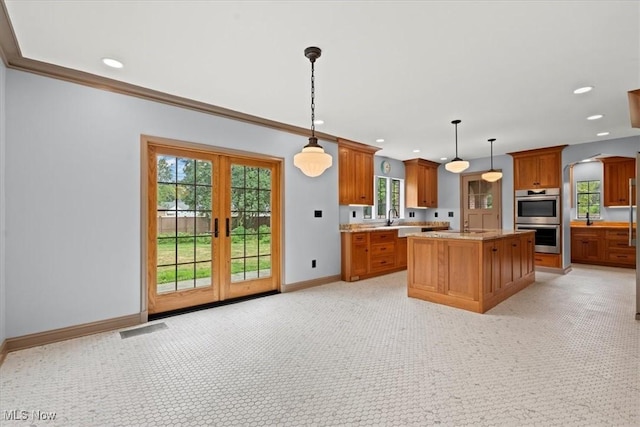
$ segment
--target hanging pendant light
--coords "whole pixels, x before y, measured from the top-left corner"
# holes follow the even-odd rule
[[[493,167],[493,142],[497,139],[493,138],[492,138],[488,140],[490,142],[491,146],[491,167],[489,171],[484,173],[481,175],[482,179],[487,181],[490,182],[494,182],[502,178],[503,174],[499,171],[496,171]]]
[[[457,127],[461,120],[453,120],[451,123],[455,125],[455,148],[456,146],[455,154],[455,158],[450,162],[445,165],[445,169],[450,172],[457,173],[461,173],[469,167],[469,162],[465,161],[458,157]]]
[[[303,147],[302,151],[294,156],[294,165],[300,169],[304,174],[310,177],[316,177],[322,174],[328,168],[332,165],[332,158],[329,154],[325,153],[322,147],[318,144],[318,140],[315,136],[315,85],[314,64],[317,58],[321,57],[321,49],[317,47],[307,47],[304,52],[305,56],[310,60],[311,64],[311,136],[307,145]]]

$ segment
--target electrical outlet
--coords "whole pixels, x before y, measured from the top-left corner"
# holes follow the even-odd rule
[[[316,268],[316,260],[312,260],[312,268]]]
[[[448,217],[454,217],[454,212],[450,211],[448,213]]]
[[[352,211],[352,217],[355,218],[356,218],[356,211]]]
[[[314,213],[314,217],[319,218],[323,217],[322,216],[322,211],[320,210],[315,210]]]
[[[437,219],[438,215],[438,212],[435,212],[434,214],[434,218],[435,216]]]

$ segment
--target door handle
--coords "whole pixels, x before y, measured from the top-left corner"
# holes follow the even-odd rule
[[[229,218],[226,218],[225,224],[226,232],[226,237],[229,237],[230,234],[229,223],[230,225]]]
[[[217,238],[219,233],[218,218],[215,218],[214,221],[214,237]]]

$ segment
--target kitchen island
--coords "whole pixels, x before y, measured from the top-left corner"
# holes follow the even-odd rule
[[[483,313],[526,287],[535,281],[534,260],[534,231],[472,230],[467,232],[451,231],[437,231],[408,234],[408,263],[407,268],[408,296],[475,312]]]

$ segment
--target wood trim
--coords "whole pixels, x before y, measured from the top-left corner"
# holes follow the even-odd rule
[[[561,145],[541,148],[522,151],[505,153],[514,156],[535,156],[547,153],[558,152],[556,151],[561,151],[569,145],[565,144]]]
[[[415,164],[425,166],[438,167],[442,164],[440,163],[428,160],[421,158],[413,158],[415,159],[404,160],[403,162],[405,165],[410,164]]]
[[[271,120],[222,107],[181,97],[85,72],[23,57],[18,44],[4,1],[0,0],[0,55],[7,68],[27,72],[74,83],[94,88],[188,109],[234,120],[274,129],[285,132],[307,137],[311,134],[309,129]],[[315,132],[318,139],[336,142],[336,136],[321,132]]]
[[[7,353],[8,353],[7,346],[7,341],[5,340],[4,339],[0,345],[0,366],[1,366],[6,357]]]
[[[340,275],[334,275],[303,281],[281,286],[281,293],[292,292],[327,284],[339,281],[341,281]]]
[[[636,89],[628,92],[628,96],[631,126],[635,128],[640,128],[640,89]]]
[[[6,352],[9,352],[52,343],[71,339],[94,334],[138,325],[143,323],[143,313],[137,313],[131,315],[78,325],[12,338],[7,339],[5,342]]]
[[[337,137],[336,141],[340,147],[344,147],[365,152],[373,154],[382,148],[364,144],[357,142]]]

